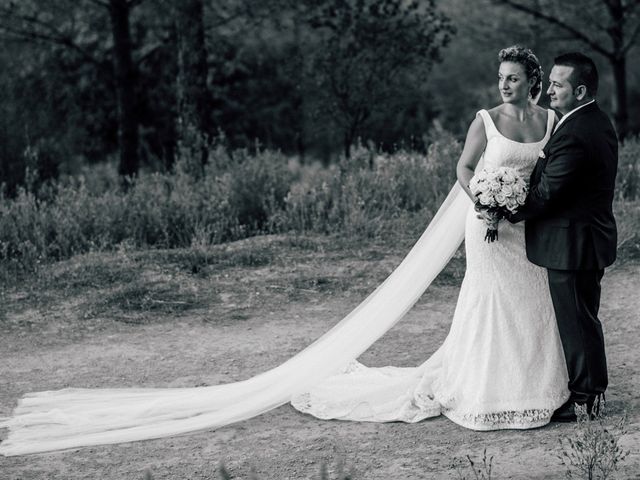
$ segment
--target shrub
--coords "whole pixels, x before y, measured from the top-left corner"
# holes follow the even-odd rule
[[[587,414],[585,406],[576,406],[576,412],[578,419],[574,432],[569,436],[560,439],[561,451],[559,457],[566,470],[566,478],[608,479],[617,469],[620,463],[625,459],[629,452],[622,449],[619,444],[619,440],[626,432],[626,417],[614,420],[606,415],[606,411],[602,409],[600,415],[593,419]]]
[[[11,199],[0,189],[0,262],[10,269],[32,271],[40,262],[65,258],[87,251],[113,249],[123,242],[134,247],[182,248],[220,243],[259,234],[284,232],[334,234],[346,237],[392,235],[407,230],[411,236],[427,223],[455,181],[455,166],[461,150],[461,144],[445,131],[440,131],[424,152],[400,151],[392,154],[379,152],[370,147],[355,146],[350,157],[328,167],[312,164],[302,165],[295,159],[274,151],[262,151],[252,154],[245,150],[229,152],[218,146],[211,147],[209,163],[196,176],[178,162],[175,171],[163,173],[142,173],[123,188],[113,162],[86,169],[79,175],[45,183],[37,191],[22,189]],[[621,149],[616,208],[620,215],[621,238],[627,247],[635,241],[635,215],[626,215],[638,211],[640,139],[628,139]]]
[[[618,172],[616,180],[616,195],[619,200],[637,200],[640,196],[640,137],[635,137],[626,139],[619,152],[619,159]]]
[[[322,233],[339,233],[347,235],[376,236],[389,221],[402,215],[417,214],[427,217],[434,212],[455,182],[455,167],[460,151],[460,144],[449,136],[430,145],[426,153],[400,151],[394,154],[378,153],[361,146],[355,149],[349,159],[343,159],[340,165],[322,169],[317,166],[307,167],[303,172],[300,180],[293,184],[286,198],[285,222],[284,228],[299,232],[314,231]]]
[[[234,158],[234,164],[231,168],[230,179],[229,198],[230,208],[238,223],[248,233],[272,232],[275,227],[273,220],[277,217],[277,213],[285,207],[285,199],[293,181],[293,173],[288,169],[286,157],[276,152],[262,151],[253,156],[249,155],[246,151],[240,151]]]

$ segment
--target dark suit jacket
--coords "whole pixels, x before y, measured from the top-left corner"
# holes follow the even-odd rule
[[[516,222],[525,219],[526,252],[530,261],[546,268],[561,270],[582,270],[601,269],[613,263],[616,257],[617,231],[612,206],[618,157],[618,143],[614,129],[608,117],[593,103],[575,112],[559,126],[544,148],[530,177],[530,190],[525,205],[510,220]]]

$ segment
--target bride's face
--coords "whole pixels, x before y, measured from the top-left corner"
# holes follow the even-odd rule
[[[508,103],[521,103],[528,100],[531,83],[526,75],[525,67],[518,63],[506,61],[500,64],[498,76],[500,93],[502,97],[503,102]]]

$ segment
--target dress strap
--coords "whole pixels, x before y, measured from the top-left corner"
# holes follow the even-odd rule
[[[555,114],[554,110],[550,109],[548,109],[548,115],[547,128],[546,132],[545,139],[548,139],[551,135],[553,131],[554,127],[555,118]]]
[[[476,114],[477,117],[479,115],[482,119],[484,124],[485,132],[487,140],[492,137],[500,134],[492,119],[490,115],[487,110],[481,109]]]

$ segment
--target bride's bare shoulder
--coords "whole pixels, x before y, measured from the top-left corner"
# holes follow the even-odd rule
[[[486,110],[487,111],[494,122],[494,124],[503,113],[504,109],[504,104],[501,104]]]

